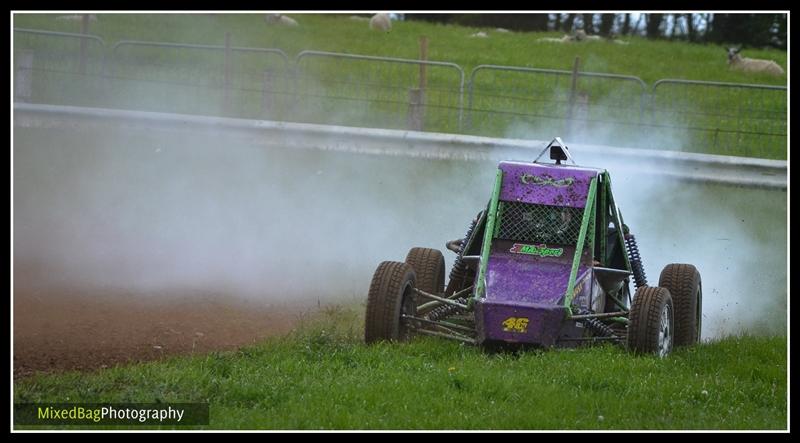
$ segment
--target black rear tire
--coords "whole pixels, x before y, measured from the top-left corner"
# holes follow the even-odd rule
[[[370,286],[367,303],[365,321],[365,343],[372,343],[384,340],[391,340],[400,341],[409,339],[409,332],[401,318],[403,313],[413,315],[416,310],[412,302],[413,298],[411,290],[415,285],[416,277],[414,270],[409,264],[401,262],[383,261],[378,267],[375,272]]]
[[[692,264],[670,264],[665,267],[660,275],[659,286],[668,289],[673,299],[675,310],[675,346],[686,346],[698,343],[701,337],[702,309],[702,287],[700,273]]]
[[[441,252],[435,249],[418,247],[414,247],[408,253],[404,263],[411,265],[416,274],[416,287],[420,290],[434,294],[440,294],[444,292],[445,269],[445,261]],[[420,300],[424,302],[427,300]]]
[[[628,349],[636,353],[655,354],[663,358],[671,352],[674,341],[674,309],[671,295],[666,288],[645,286],[638,289],[634,297],[630,313],[627,341]]]

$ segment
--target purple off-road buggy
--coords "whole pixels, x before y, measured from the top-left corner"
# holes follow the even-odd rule
[[[676,346],[695,344],[700,339],[702,295],[700,274],[692,264],[669,264],[663,269],[657,286],[648,286],[634,236],[630,233],[613,198],[607,170],[577,166],[559,137],[549,144],[533,163],[500,162],[489,206],[477,215],[464,238],[448,242],[446,247],[457,254],[446,287],[444,259],[440,250],[412,247],[404,262],[382,261],[372,279],[367,302],[365,337],[367,343],[383,340],[404,340],[415,334],[438,336],[489,347],[515,347],[521,345],[571,347],[584,343],[608,341],[626,345],[631,351],[666,356]],[[539,162],[548,150],[554,163]],[[632,278],[636,291],[632,299],[629,283]]]

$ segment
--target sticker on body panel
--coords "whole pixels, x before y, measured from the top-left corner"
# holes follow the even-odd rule
[[[567,177],[562,179],[555,179],[548,176],[544,176],[544,177],[526,173],[521,175],[520,176],[520,182],[523,184],[548,185],[559,187],[571,186],[575,181],[575,179],[571,177]]]
[[[556,257],[560,257],[563,253],[563,248],[548,248],[545,244],[537,245],[530,245],[515,243],[512,247],[509,252],[514,253],[526,254],[533,255],[537,255],[543,257],[551,256]]]
[[[527,332],[528,323],[530,319],[522,317],[510,317],[502,322],[503,331],[508,332],[514,332],[523,333]]]

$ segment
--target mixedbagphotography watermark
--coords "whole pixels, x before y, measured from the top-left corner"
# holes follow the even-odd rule
[[[209,425],[209,408],[208,403],[55,403],[22,403],[14,405],[14,423],[20,425],[202,425]]]

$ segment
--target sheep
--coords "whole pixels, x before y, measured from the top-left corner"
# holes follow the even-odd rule
[[[565,35],[561,38],[541,38],[537,39],[538,42],[542,42],[565,43],[570,42],[593,41],[598,41],[602,40],[602,37],[594,35],[587,35],[584,30],[580,29],[573,33],[573,35]]]
[[[279,14],[268,14],[265,16],[265,20],[268,24],[272,24],[284,26],[294,27],[298,26],[298,22],[291,18],[285,15]]]
[[[541,38],[537,39],[537,42],[541,42],[560,43],[566,43],[574,40],[570,36],[566,35],[565,35],[561,38],[549,38],[551,37]]]
[[[785,73],[783,69],[774,61],[770,60],[745,58],[739,55],[741,48],[728,48],[728,63],[731,68],[740,70],[745,72],[762,73],[778,76],[784,75]]]
[[[575,32],[574,38],[575,41],[586,41],[591,40],[598,41],[602,39],[600,36],[592,35],[587,35],[585,31],[582,29],[580,29]]]
[[[510,33],[511,31],[507,29],[503,28],[496,28],[496,32],[506,33]]]
[[[604,39],[598,35],[588,35],[583,29],[579,29],[571,35],[564,34],[564,36],[560,38],[547,37],[536,39],[537,42],[562,43],[596,41],[601,41]],[[628,42],[617,40],[609,40],[620,45],[627,45]]]
[[[385,32],[390,32],[392,27],[390,18],[388,14],[382,13],[378,13],[373,16],[370,20],[369,25],[370,30],[377,30]]]
[[[67,15],[59,16],[56,18],[57,20],[80,21],[83,19],[83,14],[76,14],[72,15]],[[94,14],[89,14],[88,18],[90,22],[94,22],[97,21],[97,16]]]
[[[487,38],[488,38],[488,34],[485,32],[481,31],[470,35],[470,37]]]

